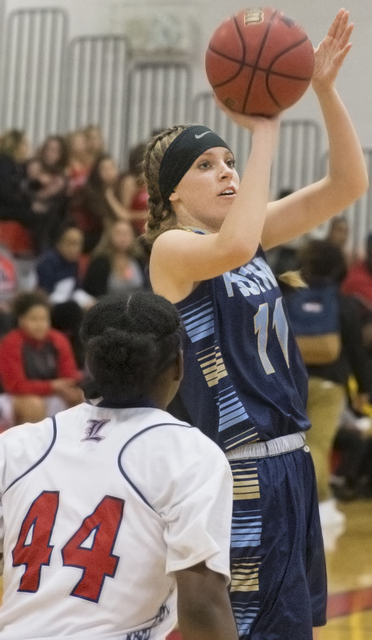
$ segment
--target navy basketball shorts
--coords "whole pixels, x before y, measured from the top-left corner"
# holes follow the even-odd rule
[[[327,589],[324,550],[319,516],[314,467],[308,447],[271,457],[230,461],[234,480],[234,498],[232,528],[231,573],[230,597],[241,640],[312,640],[312,628],[326,624],[326,611]]]

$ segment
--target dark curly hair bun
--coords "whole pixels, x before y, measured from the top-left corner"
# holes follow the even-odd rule
[[[180,316],[174,306],[164,298],[153,293],[140,291],[127,297],[116,295],[107,297],[98,303],[87,312],[82,326],[81,335],[86,344],[87,364],[93,382],[89,386],[91,395],[97,395],[114,400],[126,400],[148,394],[157,376],[167,369],[177,358],[181,347],[182,327]]]

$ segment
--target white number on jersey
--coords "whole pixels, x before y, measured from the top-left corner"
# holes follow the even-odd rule
[[[276,372],[267,354],[268,329],[269,321],[269,308],[267,303],[260,304],[258,311],[254,317],[254,322],[255,334],[257,334],[257,339],[258,351],[263,367],[267,375]],[[289,367],[288,344],[288,324],[283,310],[282,297],[276,299],[273,317],[273,321],[272,328],[276,330],[277,337],[288,367]]]

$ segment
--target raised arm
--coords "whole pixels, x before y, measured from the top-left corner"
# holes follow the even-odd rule
[[[315,65],[312,83],[313,88],[318,98],[325,122],[329,144],[329,167],[327,175],[321,180],[269,205],[262,236],[262,246],[267,249],[288,241],[310,230],[346,208],[361,196],[368,189],[368,177],[362,149],[348,113],[336,90],[335,81],[344,60],[352,45],[349,41],[354,25],[348,23],[349,13],[341,8],[332,24],[326,36],[315,51]]]

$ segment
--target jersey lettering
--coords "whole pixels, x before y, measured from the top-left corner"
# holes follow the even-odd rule
[[[98,601],[105,577],[114,577],[120,557],[111,554],[113,549],[122,519],[124,508],[124,500],[112,497],[106,496],[91,515],[86,518],[79,529],[62,549],[63,566],[80,567],[83,571],[83,575],[72,591],[71,595],[95,602]],[[92,537],[91,546],[84,546]]]
[[[12,554],[14,567],[26,565],[25,571],[21,579],[18,591],[35,593],[39,589],[42,566],[48,566],[50,562],[53,546],[49,544],[53,530],[59,502],[59,492],[50,492],[44,491],[32,504],[22,524],[21,529],[16,545],[13,550]]]
[[[111,420],[107,419],[105,420],[88,420],[88,425],[85,430],[85,437],[81,439],[81,442],[90,440],[98,443],[106,437],[99,435],[99,431]]]
[[[258,311],[254,317],[254,329],[257,336],[257,344],[259,356],[263,367],[267,375],[274,374],[275,370],[267,354],[268,331],[269,325],[269,308],[268,303],[260,304]],[[281,297],[276,299],[273,317],[273,322],[272,326],[276,332],[277,338],[287,365],[289,369],[288,338],[288,326],[284,311]]]
[[[233,298],[234,294],[233,284],[237,285],[240,291],[245,297],[256,296],[260,295],[265,292],[278,287],[275,277],[268,266],[262,258],[259,257],[252,260],[252,262],[240,268],[237,273],[231,272],[225,272],[223,276],[228,296]]]
[[[63,565],[82,569],[82,576],[73,589],[70,594],[97,603],[106,577],[114,577],[117,569],[119,557],[112,554],[123,516],[125,500],[106,495],[92,513],[84,519],[82,524],[61,550]],[[59,492],[44,491],[34,500],[22,524],[18,539],[12,553],[14,567],[27,565],[17,590],[23,592],[36,593],[40,585],[42,566],[49,566],[54,546],[50,542],[56,520],[59,504]]]

